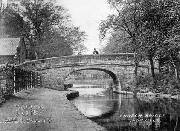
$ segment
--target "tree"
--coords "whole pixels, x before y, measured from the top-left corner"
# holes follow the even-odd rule
[[[79,30],[79,28],[75,27],[59,27],[58,29],[54,29],[51,33],[46,32],[45,36],[46,38],[46,39],[38,48],[41,57],[42,56],[43,58],[48,57],[54,57],[63,56],[72,55],[75,51],[79,51],[80,50],[81,52],[85,50],[85,45],[84,47],[83,43],[85,39],[85,32]],[[73,32],[76,32],[74,35]]]
[[[59,25],[59,31],[62,37],[63,37],[67,40],[65,41],[70,44],[74,52],[79,52],[77,53],[81,52],[81,53],[85,51],[86,49],[86,48],[83,43],[84,43],[84,42],[86,39],[86,34],[83,30],[82,32],[79,27],[69,26],[71,27],[60,27]]]
[[[177,42],[172,42],[172,38],[174,39],[175,37],[179,35],[179,19],[180,13],[179,15],[180,7],[180,2],[177,0],[178,1],[170,0],[158,0],[160,1],[154,0],[145,0],[143,4],[143,15],[142,20],[144,24],[143,25],[143,33],[144,33],[141,38],[146,38],[142,41],[145,41],[145,44],[143,44],[143,47],[146,47],[148,52],[147,54],[149,55],[148,57],[150,61],[153,75],[155,78],[154,73],[153,59],[156,57],[159,61],[160,65],[161,65],[162,58],[163,59],[170,64],[174,63],[176,69],[178,61],[178,52],[179,48]],[[175,71],[178,73],[178,70]],[[179,76],[178,74],[177,77]]]
[[[136,59],[138,62],[138,59],[144,57],[150,61],[151,69],[152,76],[154,81],[154,86],[156,85],[156,81],[154,69],[154,59],[156,58],[160,60],[168,54],[173,57],[168,58],[168,62],[172,63],[177,63],[178,58],[177,57],[179,47],[174,48],[174,44],[168,42],[173,37],[179,34],[179,8],[180,2],[177,0],[176,1],[170,0],[133,0],[135,1],[129,0],[124,1],[118,0],[109,0],[113,5],[113,7],[117,10],[118,14],[116,15],[111,15],[104,21],[100,25],[100,32],[102,39],[106,35],[109,29],[111,29],[111,32],[119,32],[119,30],[124,32],[128,35],[132,42],[130,44],[131,48],[133,48],[136,55]],[[174,62],[169,59],[175,59]],[[175,45],[177,45],[177,41],[176,43]]]
[[[126,34],[123,32],[118,31],[116,32],[112,32],[111,35],[108,40],[106,45],[104,46],[102,51],[105,53],[133,53],[133,49],[131,47],[131,41],[127,35],[128,34]]]
[[[72,50],[71,52],[69,48],[73,48],[74,45],[70,44],[67,41],[67,37],[59,37],[57,36],[63,27],[64,31],[63,29],[64,33],[66,29],[69,30],[76,27],[73,27],[69,28],[71,21],[66,9],[61,6],[58,6],[54,4],[51,0],[50,1],[40,0],[22,0],[21,5],[18,10],[15,10],[10,7],[9,6],[6,10],[5,19],[5,24],[7,28],[7,34],[18,37],[21,36],[25,37],[29,42],[30,44],[31,50],[39,56],[39,58],[44,57],[45,54],[42,54],[40,48],[44,47],[44,50],[47,50],[50,46],[54,47],[54,46],[58,49],[61,48],[67,49],[69,51],[68,55],[72,54]],[[79,38],[76,42],[76,44],[81,42],[84,38],[83,36],[85,33],[82,36],[80,30],[75,30],[78,32],[74,38],[80,37]],[[68,44],[69,45],[61,44],[65,41],[66,44],[68,43]],[[63,55],[65,54],[63,53],[59,53],[59,54]],[[58,42],[60,40],[63,42]],[[60,45],[56,45],[56,47],[55,44],[59,44]],[[68,54],[66,53],[65,53],[66,56]],[[49,55],[52,56],[53,54]]]
[[[139,7],[140,1],[138,0],[133,1],[131,0],[125,0],[127,1],[119,0],[108,0],[109,4],[117,11],[117,14],[109,15],[107,19],[107,20],[101,22],[100,27],[100,38],[102,39],[105,37],[109,30],[110,30],[113,32],[118,32],[116,31],[124,32],[131,42],[128,43],[131,43],[131,48],[132,50],[135,54],[135,70],[134,70],[136,82],[136,88],[137,86],[137,74],[138,66],[141,56],[140,43],[141,43],[139,39],[140,34],[142,27],[141,29],[142,24],[139,18],[141,15],[141,11]],[[136,95],[136,90],[135,93]]]

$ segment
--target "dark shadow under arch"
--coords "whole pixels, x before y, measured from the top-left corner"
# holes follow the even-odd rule
[[[119,83],[119,81],[116,75],[116,74],[111,71],[105,69],[99,68],[82,68],[84,69],[80,69],[74,70],[69,73],[68,74],[64,79],[64,80],[70,75],[74,72],[76,71],[89,70],[95,70],[102,71],[110,75],[113,80],[113,83],[116,85],[120,84]]]

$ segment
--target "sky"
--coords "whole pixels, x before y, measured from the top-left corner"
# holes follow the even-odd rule
[[[85,31],[88,36],[87,35],[87,39],[85,42],[85,46],[86,46],[88,50],[86,53],[87,54],[88,54],[92,53],[94,48],[98,49],[99,50],[103,44],[100,44],[99,39],[99,33],[98,28],[100,21],[106,19],[106,18],[111,11],[109,6],[107,2],[107,0],[57,0],[57,3],[61,4],[64,7],[68,9],[70,14],[71,14],[73,24],[76,26],[78,26],[84,31]]]

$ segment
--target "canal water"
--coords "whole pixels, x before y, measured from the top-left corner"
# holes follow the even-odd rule
[[[110,131],[180,131],[180,101],[176,100],[168,99],[164,99],[149,97],[134,98],[130,95],[121,95],[113,92],[111,88],[107,85],[74,85],[71,90],[79,91],[79,97],[72,100],[73,104],[78,108],[78,110],[90,119],[96,122],[100,125],[105,127]]]

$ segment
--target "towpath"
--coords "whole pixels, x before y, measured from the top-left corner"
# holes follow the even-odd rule
[[[25,91],[25,90],[18,93],[14,96],[12,97],[0,106],[0,131],[105,131],[105,129],[88,119],[77,110],[66,98],[67,91],[59,91],[48,89],[42,88],[38,88],[40,89],[30,89]]]

